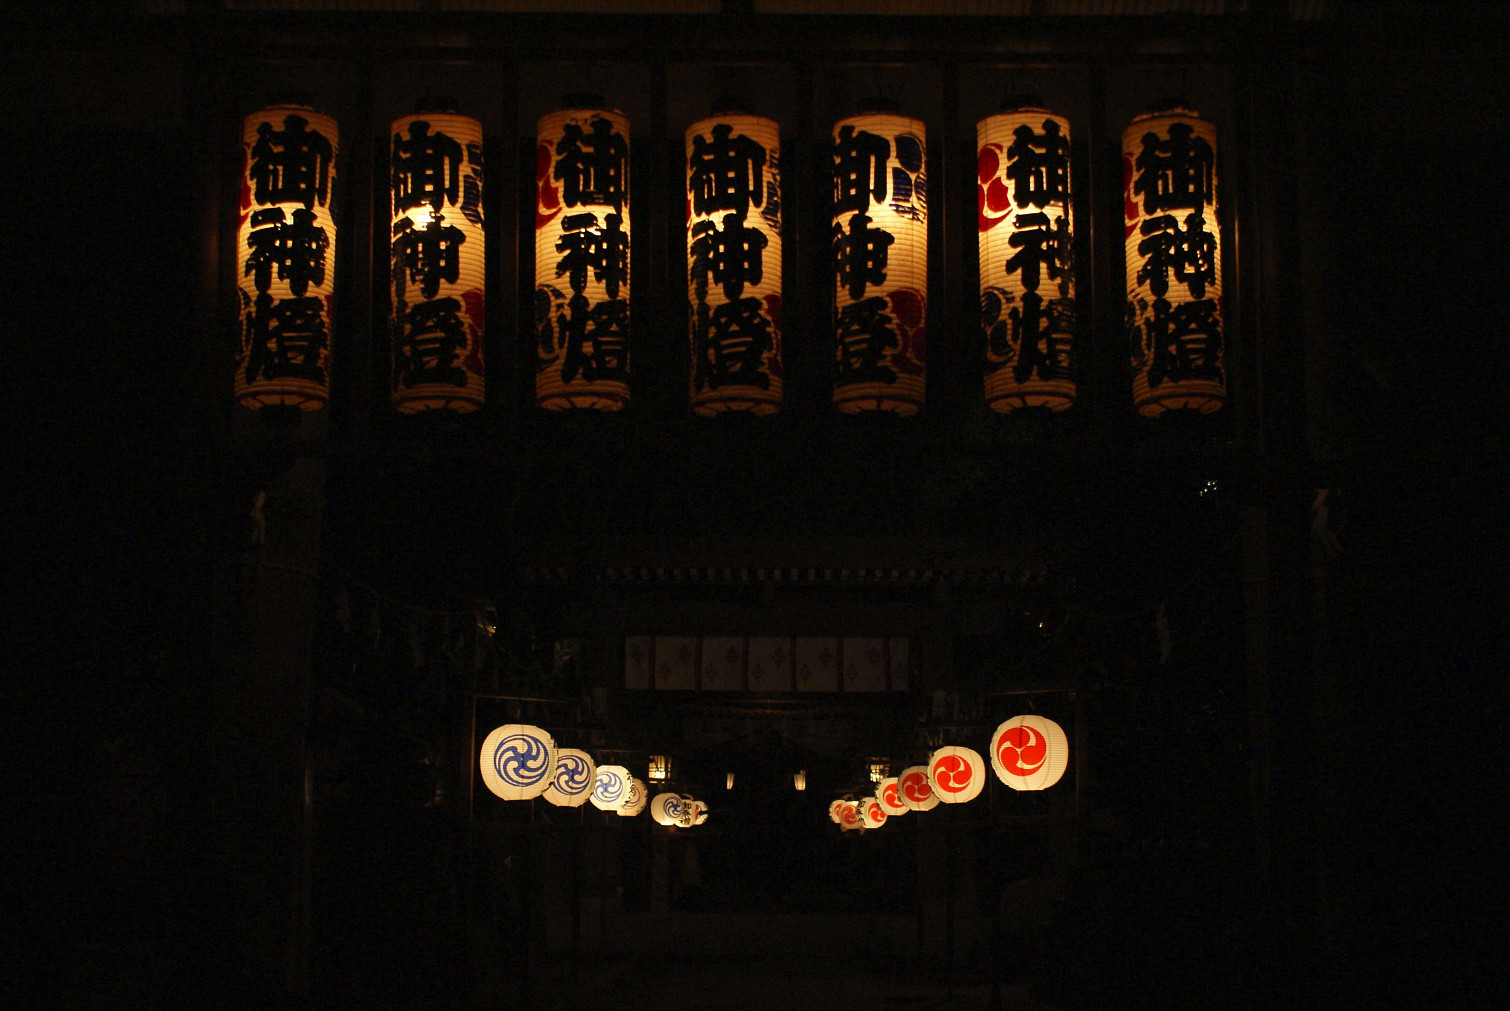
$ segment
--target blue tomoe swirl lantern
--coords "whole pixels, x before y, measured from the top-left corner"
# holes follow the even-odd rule
[[[683,797],[674,793],[664,792],[656,795],[651,801],[650,806],[652,819],[658,824],[665,826],[669,826],[677,824],[683,813],[683,808],[686,803]]]
[[[590,799],[594,806],[603,811],[618,811],[629,800],[631,775],[625,767],[614,765],[598,766],[595,779],[595,783]]]
[[[524,800],[541,796],[552,783],[557,761],[557,748],[549,733],[535,726],[511,724],[495,728],[485,739],[480,752],[479,761],[483,782],[492,793],[505,800]]]
[[[578,807],[587,801],[595,785],[597,770],[596,764],[587,753],[576,749],[564,748],[558,751],[554,776],[543,794],[544,799],[556,806]]]

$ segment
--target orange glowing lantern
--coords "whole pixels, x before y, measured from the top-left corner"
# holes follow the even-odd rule
[[[1047,789],[1057,783],[1067,769],[1068,759],[1068,742],[1064,731],[1056,722],[1034,715],[1022,715],[1002,723],[991,737],[992,767],[1001,781],[1015,790],[1028,791]]]
[[[1071,407],[1075,397],[1074,364],[1075,306],[1070,189],[1070,134],[1068,121],[1039,107],[1037,102],[1026,99],[1007,102],[1007,110],[980,121],[977,127],[980,305],[985,348],[985,388],[987,405],[1003,413],[1024,407],[1042,407],[1057,411]]]
[[[692,353],[691,402],[694,412],[707,416],[731,410],[766,415],[779,410],[782,394],[781,330],[782,260],[779,127],[773,120],[726,108],[686,130],[689,314]]]
[[[888,815],[877,799],[873,798],[867,798],[859,802],[861,820],[864,827],[870,829],[882,827],[886,822]]]
[[[1134,404],[1142,415],[1154,417],[1176,409],[1212,413],[1225,404],[1224,333],[1221,293],[1221,242],[1217,198],[1217,142],[1215,126],[1192,111],[1179,108],[1137,116],[1123,134],[1124,229]]]
[[[391,267],[393,363],[392,404],[402,414],[442,408],[468,413],[482,405],[484,393],[483,357],[485,236],[483,217],[483,141],[480,121],[448,111],[425,111],[395,120],[391,127]]]
[[[850,414],[875,409],[911,416],[923,406],[925,392],[928,226],[925,126],[923,122],[878,108],[836,123],[833,131],[834,199],[832,234],[835,279],[836,363],[833,398],[835,407]]]
[[[253,113],[244,120],[237,256],[240,338],[234,386],[237,401],[246,407],[290,407],[308,411],[323,408],[329,397],[330,342],[337,234],[333,213],[338,132],[335,120],[299,105],[278,105]]]
[[[964,803],[974,799],[980,794],[985,784],[985,764],[978,752],[966,747],[951,746],[938,749],[931,754],[928,765],[929,780],[935,796],[943,803],[951,804]]]
[[[898,797],[906,808],[911,811],[929,811],[940,803],[938,795],[933,792],[927,766],[912,766],[903,770],[898,778]]]
[[[629,122],[621,113],[600,108],[601,97],[580,95],[567,97],[568,108],[542,116],[537,127],[536,280],[534,311],[537,404],[546,409],[586,408],[617,411],[628,403],[630,300]]]
[[[842,831],[850,831],[864,829],[859,803],[852,801],[842,801],[842,806],[840,810],[840,826]]]
[[[899,777],[885,777],[877,784],[876,799],[887,814],[893,816],[906,814],[910,810],[903,802],[899,793]]]

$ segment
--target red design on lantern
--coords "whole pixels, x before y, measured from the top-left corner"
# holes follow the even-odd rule
[[[932,792],[931,788],[926,775],[920,772],[915,772],[900,779],[900,787],[903,794],[910,800],[920,803],[926,801]]]
[[[841,810],[841,824],[848,826],[854,826],[859,824],[860,820],[860,815],[858,805],[851,802],[845,804]]]
[[[932,769],[934,788],[950,793],[959,793],[968,788],[973,772],[968,762],[957,755],[946,755],[935,764]]]
[[[901,801],[898,796],[898,784],[889,782],[883,790],[883,798],[886,805],[893,808],[901,806]]]
[[[1139,207],[1133,195],[1134,165],[1131,157],[1124,155],[1122,162],[1122,167],[1124,187],[1124,214],[1126,218],[1124,240],[1132,236],[1138,227]]]
[[[913,288],[900,288],[886,294],[900,334],[900,347],[887,361],[899,373],[917,376],[923,375],[926,356],[925,299],[923,293]]]
[[[1002,146],[997,144],[986,144],[978,153],[978,228],[981,233],[987,231],[1006,219],[1010,209],[1010,194],[1007,186],[1000,176]]]
[[[1028,776],[1040,769],[1048,756],[1048,746],[1044,736],[1029,726],[1012,726],[1002,734],[997,743],[997,756],[1003,767],[1010,773],[1021,776]]]
[[[536,171],[537,193],[536,224],[537,229],[552,220],[561,210],[558,191],[551,179],[552,168],[554,160],[551,143],[542,142],[537,145],[537,160]],[[548,210],[548,214],[541,214],[541,208]]]

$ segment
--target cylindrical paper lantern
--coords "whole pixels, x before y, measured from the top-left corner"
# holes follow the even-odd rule
[[[550,784],[543,792],[544,799],[556,806],[579,807],[588,799],[594,787],[596,776],[596,766],[592,758],[585,752],[575,749],[564,748],[558,750],[555,771]]]
[[[883,410],[911,416],[923,406],[925,389],[927,280],[927,227],[926,134],[923,122],[893,113],[877,112],[842,120],[833,127],[834,197],[832,236],[835,276],[836,364],[833,395],[835,407],[844,412]]]
[[[504,800],[525,800],[540,796],[552,785],[557,757],[557,750],[552,736],[536,726],[510,724],[496,728],[488,734],[483,743],[479,757],[482,780],[491,792]]]
[[[536,379],[537,403],[547,409],[586,408],[617,411],[628,403],[630,300],[629,122],[620,112],[591,108],[571,108],[543,115],[538,124],[537,155],[535,336],[537,340]]]
[[[618,809],[618,815],[626,817],[638,816],[645,808],[648,800],[646,784],[637,778],[631,776],[629,784],[629,790],[623,806]]]
[[[992,766],[999,779],[1011,788],[1021,791],[1043,790],[1057,783],[1068,766],[1068,744],[1066,734],[1056,722],[1034,715],[1022,715],[1002,723],[992,736],[991,751]]]
[[[686,132],[689,321],[691,341],[691,405],[698,414],[709,416],[733,409],[766,415],[780,409],[782,390],[781,330],[782,262],[779,127],[773,120],[744,113],[719,114],[690,126]]]
[[[877,786],[876,797],[885,813],[892,816],[905,814],[909,809],[903,802],[899,794],[899,777],[884,777]]]
[[[867,798],[859,803],[861,819],[865,828],[870,829],[879,828],[885,824],[888,816],[878,800],[874,798]]]
[[[854,801],[843,801],[840,813],[840,822],[841,830],[846,831],[856,830],[864,828],[859,803]]]
[[[968,802],[979,795],[985,785],[985,764],[978,752],[966,747],[951,746],[938,749],[931,754],[928,765],[929,781],[934,793],[942,803],[954,804]]]
[[[391,229],[390,233],[393,355],[392,401],[397,412],[412,413],[441,407],[467,413],[480,407],[484,394],[483,352],[485,238],[483,216],[483,155],[481,122],[452,112],[405,116],[391,126]]]
[[[1072,406],[1075,396],[1074,368],[1075,306],[1072,224],[1070,204],[1070,137],[1068,120],[1040,108],[1025,107],[999,113],[978,122],[978,217],[980,301],[985,350],[985,392],[987,405],[1001,413],[1024,407],[1043,407],[1057,411]]]
[[[1221,293],[1221,247],[1217,200],[1216,127],[1187,109],[1139,115],[1122,135],[1127,303],[1135,407],[1143,415],[1153,417],[1172,410],[1216,411],[1225,403],[1224,332]]]
[[[308,411],[323,408],[329,397],[330,340],[337,231],[333,215],[338,130],[335,121],[304,106],[280,105],[256,112],[244,119],[243,160],[237,245],[240,316],[239,353],[234,383],[237,402],[249,407],[290,406]]]
[[[592,804],[600,810],[609,811],[618,811],[629,799],[631,775],[628,770],[622,766],[614,765],[605,765],[597,768],[594,786],[590,799]]]
[[[905,807],[912,811],[927,811],[937,806],[939,798],[932,790],[927,766],[914,766],[904,769],[898,778],[898,796]]]

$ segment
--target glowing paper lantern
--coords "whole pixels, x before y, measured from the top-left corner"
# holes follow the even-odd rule
[[[893,816],[905,814],[909,809],[903,802],[899,792],[899,777],[884,777],[877,786],[876,799],[887,814]]]
[[[866,829],[875,829],[883,826],[888,818],[887,813],[882,807],[879,801],[874,798],[869,798],[859,802],[860,815],[862,823]]]
[[[842,817],[842,809],[846,801],[842,799],[836,799],[829,805],[829,818],[836,824],[841,823]]]
[[[544,799],[555,806],[580,807],[592,793],[596,777],[596,766],[592,758],[585,752],[575,749],[558,749],[555,770],[550,784],[543,792]]]
[[[1075,399],[1074,365],[1075,305],[1070,184],[1070,136],[1068,120],[1033,106],[998,113],[977,123],[978,219],[981,318],[985,345],[985,393],[988,406],[1003,413],[1022,407],[1044,407],[1055,411],[1069,408]]]
[[[695,811],[695,815],[693,821],[693,826],[702,825],[708,820],[709,814],[708,810],[699,803]]]
[[[913,766],[904,769],[898,778],[898,796],[904,806],[910,811],[927,811],[937,806],[940,798],[933,792],[927,766]]]
[[[679,794],[664,792],[654,796],[650,803],[651,818],[658,824],[665,826],[675,825],[681,819],[685,802]]]
[[[557,759],[557,746],[549,734],[536,726],[512,724],[495,728],[485,739],[480,752],[481,779],[490,791],[504,800],[525,800],[540,796],[552,785]]]
[[[627,796],[623,806],[618,809],[618,815],[626,817],[638,816],[645,808],[648,800],[646,784],[637,778],[631,777]]]
[[[934,793],[942,803],[954,804],[968,802],[979,795],[985,785],[985,763],[979,753],[970,748],[950,746],[935,750],[930,756],[928,767],[929,781]]]
[[[841,830],[845,831],[858,830],[864,827],[858,802],[853,801],[843,801],[840,813],[840,822]]]
[[[689,316],[691,343],[691,402],[694,412],[707,416],[734,409],[763,415],[779,410],[782,394],[781,328],[782,264],[779,127],[773,120],[744,113],[725,113],[693,124],[686,132]]]
[[[239,352],[234,384],[237,401],[247,407],[289,406],[308,411],[323,408],[329,397],[330,336],[337,232],[333,212],[338,130],[334,120],[302,106],[280,105],[247,116],[243,128],[243,173],[240,191],[237,264],[240,313]]]
[[[393,405],[401,414],[439,408],[470,412],[482,405],[484,393],[482,345],[484,310],[483,138],[480,121],[448,111],[402,117],[391,125],[391,265],[393,365]]]
[[[1152,417],[1173,410],[1217,411],[1225,403],[1224,334],[1221,294],[1221,246],[1217,202],[1217,143],[1215,126],[1187,109],[1139,115],[1122,134],[1126,269],[1134,402],[1139,413]]]
[[[536,402],[546,409],[584,408],[619,410],[629,399],[629,282],[630,276],[629,123],[618,111],[577,107],[550,113],[540,119],[537,132],[536,267],[534,325],[537,342]],[[568,96],[568,104],[592,106],[602,102],[596,96]]]
[[[617,811],[629,800],[631,776],[626,768],[616,765],[598,766],[590,801],[600,810]]]
[[[1034,715],[1022,715],[1002,723],[992,736],[991,750],[992,766],[999,779],[1011,788],[1022,791],[1043,790],[1057,783],[1066,770],[1068,762],[1068,740],[1063,730],[1056,722]]]
[[[833,404],[841,411],[885,410],[904,415],[916,414],[924,402],[926,350],[927,265],[927,223],[926,134],[923,122],[893,113],[874,112],[842,120],[834,126],[834,212],[832,237],[835,272],[836,368]]]
[[[677,826],[686,828],[691,827],[695,824],[699,810],[699,804],[689,795],[681,795],[682,804],[678,810],[676,821]]]
[[[793,774],[793,784],[796,791],[805,791],[807,786],[807,780],[805,770],[800,770]]]

